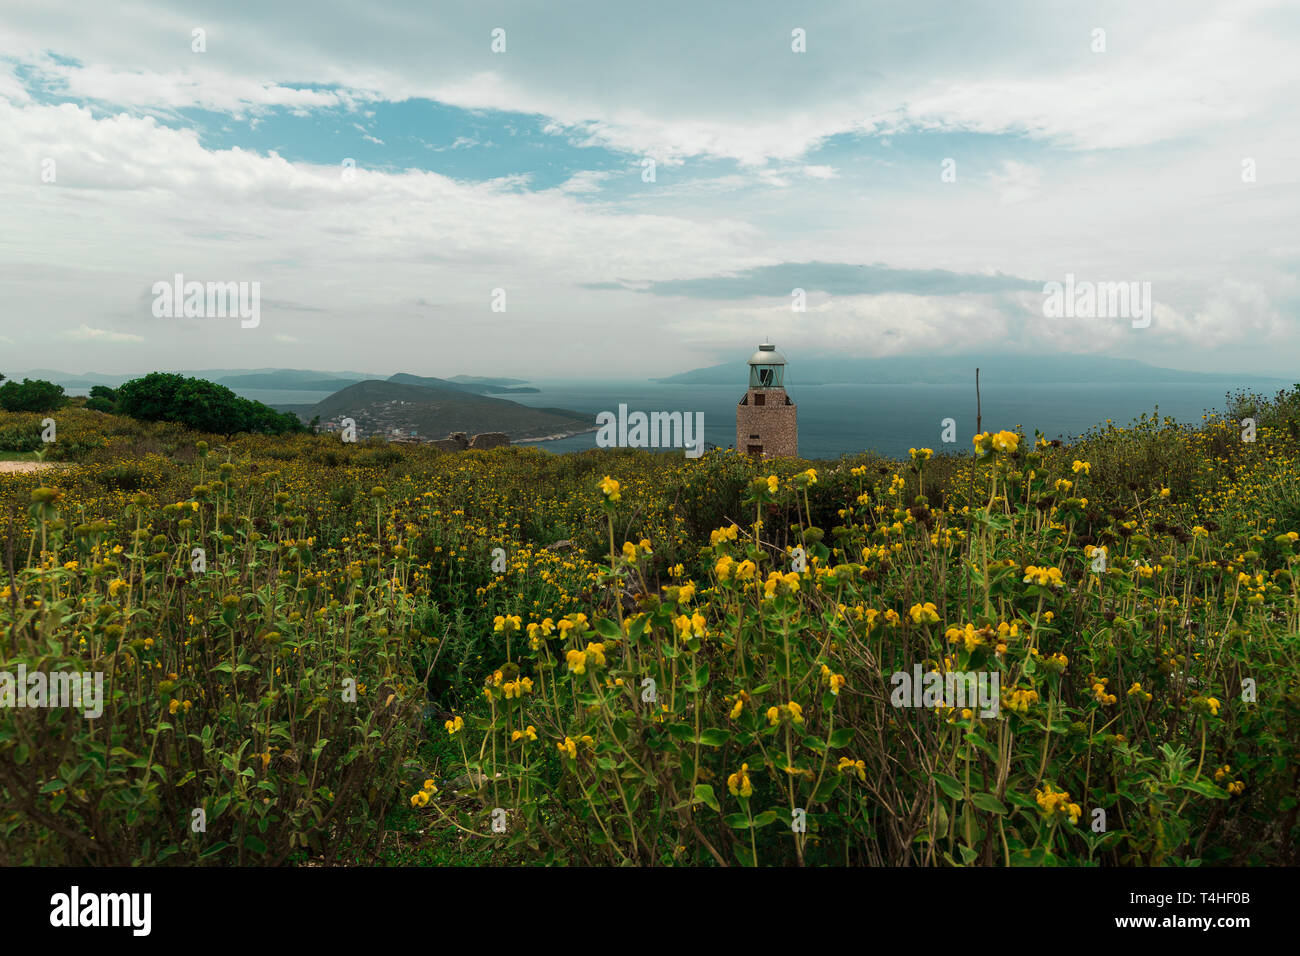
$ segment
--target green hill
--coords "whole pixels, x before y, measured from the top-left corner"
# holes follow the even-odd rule
[[[454,387],[430,386],[378,380],[366,380],[341,389],[313,406],[284,406],[307,421],[318,415],[322,423],[349,417],[355,420],[361,434],[386,434],[396,427],[405,431],[413,429],[423,438],[442,438],[452,432],[462,431],[471,434],[486,432],[504,432],[512,441],[581,432],[594,426],[589,417],[569,410],[532,408],[512,401],[478,394]]]

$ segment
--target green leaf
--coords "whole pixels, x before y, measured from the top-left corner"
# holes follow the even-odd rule
[[[205,849],[199,854],[200,858],[205,858],[214,855],[231,846],[230,842],[221,841]]]
[[[257,837],[251,834],[245,837],[244,844],[246,848],[255,853],[262,855],[267,854],[267,847],[264,841]]]
[[[703,803],[716,812],[720,812],[720,808],[712,787],[711,785],[703,784],[695,785],[694,792],[696,801]]]
[[[812,803],[821,803],[826,802],[840,785],[844,778],[842,776],[828,775],[823,779],[810,799]]]
[[[719,728],[712,728],[702,731],[698,738],[698,742],[705,745],[714,747],[721,746],[727,742],[731,736],[730,731]]]
[[[729,826],[735,829],[750,829],[750,820],[745,814],[739,813],[728,814],[723,821]]]
[[[841,728],[832,732],[828,742],[828,746],[833,749],[845,747],[853,740],[854,732],[853,728]]]
[[[948,775],[939,773],[933,775],[935,781],[944,792],[950,797],[957,799],[964,799],[964,790],[960,782]]]
[[[1193,780],[1179,785],[1180,789],[1191,791],[1210,798],[1219,799],[1225,799],[1229,796],[1226,791],[1204,780]]]
[[[688,741],[694,741],[694,734],[693,730],[689,725],[680,722],[676,722],[666,725],[669,735],[679,740]]]
[[[1007,809],[1004,804],[993,795],[988,793],[981,793],[972,794],[971,801],[977,808],[1000,815],[1006,815]]]
[[[613,640],[618,640],[623,636],[618,624],[612,620],[607,618],[603,618],[596,621],[596,629],[599,634],[604,637]]]

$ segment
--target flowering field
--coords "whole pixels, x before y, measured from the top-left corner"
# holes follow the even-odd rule
[[[73,409],[59,413],[53,471],[0,475],[0,671],[102,673],[102,714],[8,705],[0,712],[0,862],[61,864],[528,863],[759,865],[1299,864],[1300,716],[1300,391],[1268,401],[1240,397],[1229,421],[1108,423],[1066,448],[1011,431],[986,432],[957,454],[918,448],[902,463],[864,455],[836,462],[761,462],[719,451],[695,460],[621,449],[560,456],[524,449],[446,453],[310,436],[220,438]],[[28,441],[41,416],[1,414],[0,444]]]

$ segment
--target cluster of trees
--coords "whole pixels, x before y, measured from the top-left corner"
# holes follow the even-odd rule
[[[63,387],[47,381],[24,379],[21,383],[11,380],[0,386],[0,408],[13,412],[43,412],[54,411],[66,404],[67,400]],[[0,382],[6,377],[0,373]]]
[[[197,430],[226,435],[242,432],[281,434],[306,431],[307,427],[293,413],[281,413],[262,403],[242,398],[226,387],[201,379],[157,372],[127,382],[115,389],[94,385],[86,404],[87,408],[148,421],[173,421]],[[25,379],[21,385],[12,381],[0,386],[0,406],[9,411],[53,411],[67,403],[62,387],[46,381]]]
[[[222,434],[241,432],[280,434],[305,431],[305,427],[295,414],[278,412],[265,404],[240,397],[227,387],[201,379],[187,377],[176,374],[156,372],[125,383],[114,392],[116,412],[145,421],[164,420],[178,422],[196,430]]]

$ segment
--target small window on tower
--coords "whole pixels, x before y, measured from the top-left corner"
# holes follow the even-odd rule
[[[754,399],[754,406],[765,406],[765,394],[760,392],[755,394]]]

